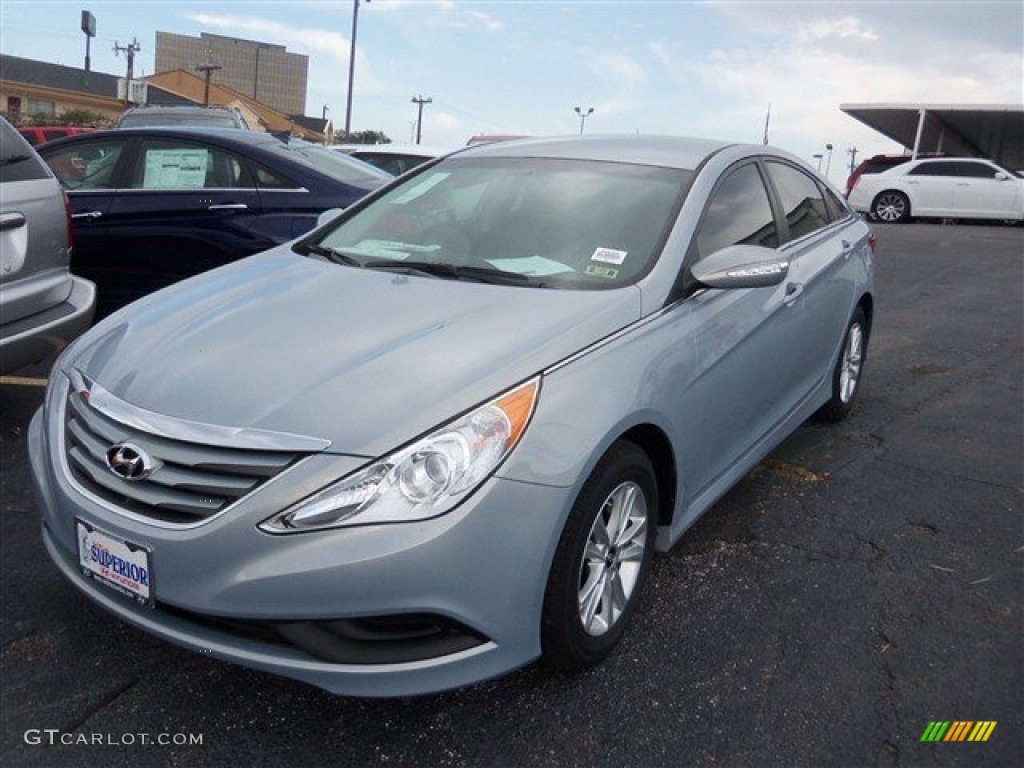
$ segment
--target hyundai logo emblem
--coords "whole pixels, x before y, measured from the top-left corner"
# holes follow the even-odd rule
[[[113,445],[106,453],[106,462],[112,472],[123,479],[129,481],[140,480],[148,476],[154,468],[151,458],[141,447],[129,442]]]

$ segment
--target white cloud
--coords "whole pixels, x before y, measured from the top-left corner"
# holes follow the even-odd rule
[[[820,19],[806,23],[797,28],[793,36],[797,44],[806,44],[823,41],[829,38],[850,39],[865,41],[875,41],[879,39],[878,35],[864,24],[860,19],[850,16],[845,16],[838,19]]]

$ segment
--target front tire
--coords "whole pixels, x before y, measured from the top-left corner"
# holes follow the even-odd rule
[[[633,443],[621,441],[614,444],[596,466],[584,485],[570,513],[557,548],[546,588],[541,631],[544,662],[557,669],[573,672],[593,666],[608,656],[621,638],[636,608],[649,572],[654,547],[658,513],[657,485],[653,468],[645,453]]]
[[[859,389],[866,357],[869,332],[869,325],[863,308],[858,306],[848,325],[837,362],[832,374],[832,397],[818,412],[817,416],[822,420],[829,422],[838,422],[846,418],[852,409]]]
[[[871,210],[872,214],[877,220],[888,223],[901,223],[909,220],[911,208],[909,198],[901,192],[893,190],[888,190],[879,194],[872,203]]]

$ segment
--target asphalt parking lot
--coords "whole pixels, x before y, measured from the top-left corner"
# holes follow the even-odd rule
[[[1024,381],[1024,227],[915,225],[878,227],[876,316],[861,400],[853,416],[838,427],[809,423],[709,512],[672,552],[656,560],[647,600],[619,651],[601,667],[577,677],[562,676],[535,665],[502,679],[438,696],[383,701],[336,698],[312,688],[177,649],[117,622],[65,584],[43,551],[28,474],[24,431],[44,392],[29,383],[0,383],[0,575],[2,667],[0,762],[8,766],[330,765],[347,766],[1017,766],[1024,765],[1024,663],[1022,632]],[[935,721],[996,721],[984,743],[921,742],[922,733]]]

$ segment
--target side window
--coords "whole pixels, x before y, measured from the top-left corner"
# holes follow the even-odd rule
[[[791,239],[796,239],[811,233],[826,226],[829,220],[822,194],[815,180],[805,173],[791,166],[769,160],[766,164],[771,179],[778,193],[789,227]]]
[[[837,221],[845,218],[851,214],[846,204],[842,201],[828,188],[823,188],[829,221]]]
[[[218,148],[185,142],[165,140],[149,140],[142,143],[131,179],[131,187],[137,189],[182,190],[200,189],[233,188],[250,186],[245,180],[242,161],[231,153]]]
[[[17,140],[18,133],[5,122],[0,121],[0,135],[2,139],[0,143],[0,183],[45,179],[49,178],[45,168],[36,156],[24,147],[24,144]]]
[[[778,245],[777,231],[766,188],[755,164],[748,163],[729,174],[714,192],[697,231],[698,258],[703,258],[729,245],[746,244],[774,247]]]
[[[936,161],[922,163],[909,171],[907,176],[959,176],[958,163],[943,161]]]
[[[44,141],[50,141],[68,136],[69,132],[67,130],[55,129],[45,130],[43,133],[44,137]]]
[[[253,163],[254,172],[257,187],[263,189],[300,189],[301,185],[296,183],[272,170],[269,169],[264,166]]]
[[[959,176],[964,177],[990,179],[994,179],[997,171],[995,168],[984,163],[974,162],[963,162],[959,164]]]
[[[115,138],[78,143],[53,150],[43,149],[42,153],[48,165],[63,185],[70,190],[83,189],[110,189],[114,184],[113,174],[119,158],[126,145],[126,140]]]

